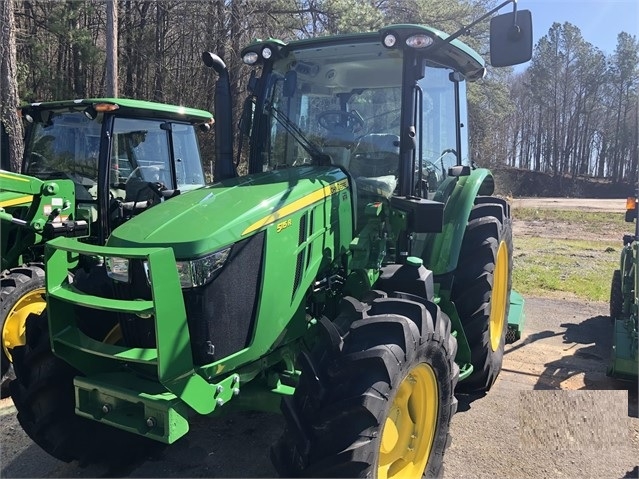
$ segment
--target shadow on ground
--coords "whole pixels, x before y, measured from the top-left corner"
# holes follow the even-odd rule
[[[565,346],[564,353],[561,358],[545,363],[545,367],[533,389],[542,390],[570,389],[575,390],[627,390],[629,395],[628,400],[628,415],[634,417],[639,417],[637,386],[636,382],[623,381],[606,375],[612,346],[612,326],[609,316],[598,315],[577,323],[564,323],[559,326],[564,330],[553,335],[562,337],[562,341]],[[538,339],[543,337],[545,332],[541,332]]]

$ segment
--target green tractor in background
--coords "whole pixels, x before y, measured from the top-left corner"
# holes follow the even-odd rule
[[[48,454],[65,461],[119,461],[142,446],[173,443],[189,432],[189,415],[223,414],[234,408],[281,411],[286,422],[285,432],[270,452],[281,475],[357,477],[415,477],[438,475],[449,440],[449,425],[456,408],[455,390],[488,391],[500,373],[507,330],[517,335],[523,319],[523,299],[511,290],[512,234],[509,203],[493,195],[495,181],[489,170],[469,166],[465,82],[483,78],[486,68],[481,56],[457,39],[467,28],[452,35],[421,25],[393,25],[373,32],[286,42],[271,39],[250,44],[241,53],[244,63],[254,68],[239,130],[247,136],[249,175],[236,175],[232,144],[230,82],[224,61],[205,51],[203,61],[218,72],[216,108],[217,182],[178,196],[115,228],[103,247],[60,237],[46,243],[46,310],[27,319],[26,345],[13,349],[16,374],[10,388],[22,427]],[[491,61],[494,67],[527,62],[532,52],[531,12],[516,10],[491,19]],[[85,274],[71,282],[67,273],[83,263]]]
[[[613,341],[611,355],[607,373],[610,376],[626,380],[637,381],[639,374],[639,277],[637,273],[639,267],[639,209],[638,205],[639,189],[639,179],[637,185],[637,196],[627,198],[625,221],[635,223],[635,232],[631,235],[624,235],[620,264],[620,268],[614,271],[611,284],[610,303],[610,317],[613,324]]]
[[[30,104],[19,109],[27,130],[21,174],[0,169],[0,256],[1,260],[0,291],[0,329],[2,336],[0,355],[2,377],[8,371],[11,360],[11,349],[25,343],[25,320],[30,313],[41,313],[45,306],[44,243],[56,237],[80,237],[83,242],[103,245],[113,229],[135,215],[173,195],[205,184],[195,127],[201,125],[208,130],[213,121],[211,112],[144,101],[106,98],[62,101]],[[8,151],[3,150],[3,166],[8,167]]]

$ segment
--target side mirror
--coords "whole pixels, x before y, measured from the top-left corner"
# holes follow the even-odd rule
[[[532,18],[530,10],[522,10],[497,16],[492,18],[490,24],[490,53],[491,65],[494,67],[502,67],[515,65],[529,61],[532,56],[533,39],[532,30]]]

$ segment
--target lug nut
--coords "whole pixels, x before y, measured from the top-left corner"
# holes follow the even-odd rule
[[[216,388],[216,394],[220,394],[224,391],[224,387],[222,385],[218,385]]]
[[[240,392],[240,389],[238,388],[233,388],[233,394],[234,396],[238,396]]]
[[[104,404],[101,409],[104,414],[108,414],[111,410],[111,406],[108,404]]]
[[[217,406],[223,406],[224,404],[224,400],[222,398],[218,398],[216,401]]]
[[[152,428],[156,426],[156,421],[154,417],[148,417],[146,420],[146,425],[150,428]]]

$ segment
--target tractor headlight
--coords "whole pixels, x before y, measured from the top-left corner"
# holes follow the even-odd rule
[[[120,257],[106,257],[105,260],[106,268],[108,277],[116,281],[121,282],[130,282],[129,270],[129,259]]]
[[[177,268],[182,288],[187,288],[203,286],[212,280],[214,275],[225,263],[231,251],[231,246],[201,258],[185,261],[177,261]]]

